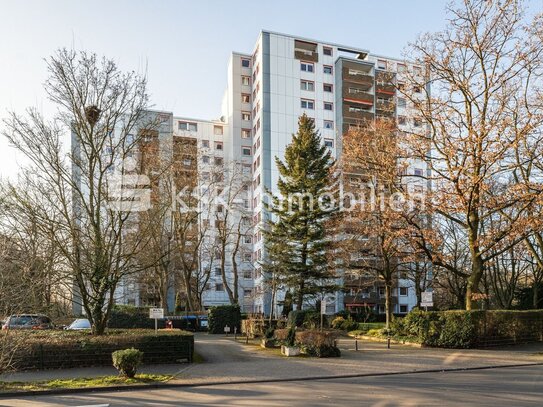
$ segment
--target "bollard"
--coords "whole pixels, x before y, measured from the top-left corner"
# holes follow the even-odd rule
[[[248,344],[249,337],[247,332],[246,334],[246,339],[245,343]]]
[[[387,339],[387,349],[390,349],[391,342],[391,338],[389,336]]]
[[[237,327],[234,327],[234,339],[237,340]]]
[[[358,338],[355,338],[355,351],[358,351]]]

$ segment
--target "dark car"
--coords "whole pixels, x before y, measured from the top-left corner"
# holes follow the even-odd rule
[[[51,329],[54,327],[50,318],[44,315],[34,314],[22,314],[18,315],[13,315],[8,317],[2,326],[2,329],[33,329],[38,330]]]

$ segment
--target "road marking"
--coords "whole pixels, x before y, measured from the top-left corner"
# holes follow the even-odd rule
[[[99,404],[97,405],[87,405],[75,406],[78,407],[108,407],[111,405],[109,404]]]

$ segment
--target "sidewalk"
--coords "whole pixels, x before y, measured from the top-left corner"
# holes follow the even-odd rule
[[[201,384],[293,379],[353,375],[365,375],[438,370],[465,369],[498,366],[508,366],[543,363],[543,342],[507,348],[479,350],[459,350],[424,348],[417,348],[401,345],[393,345],[388,350],[385,343],[363,341],[359,341],[359,351],[355,351],[354,339],[339,339],[338,344],[342,352],[342,358],[286,358],[279,355],[277,350],[264,350],[256,345],[245,345],[243,341],[236,341],[231,337],[202,334],[197,334],[195,338],[195,350],[205,359],[204,363],[143,366],[140,373],[170,374],[176,376],[168,383],[173,384],[197,385]],[[91,368],[17,372],[0,375],[0,381],[20,381],[24,382],[87,377],[93,377],[118,374],[114,367],[97,367]]]

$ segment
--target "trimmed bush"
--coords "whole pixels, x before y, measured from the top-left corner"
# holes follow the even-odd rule
[[[112,309],[109,316],[108,325],[109,328],[120,329],[132,329],[136,328],[141,329],[154,329],[154,320],[149,318],[149,308],[145,307],[139,307],[123,305],[115,305]],[[158,320],[158,328],[164,328],[165,324],[164,320]]]
[[[212,307],[209,312],[208,321],[208,332],[212,334],[219,334],[224,333],[225,326],[229,326],[233,334],[235,326],[240,333],[241,314],[239,305],[225,305],[223,306]]]
[[[394,336],[408,337],[427,346],[453,348],[464,348],[481,347],[543,341],[543,311],[485,311],[481,310],[469,311],[456,310],[458,311],[428,312],[413,309],[401,322],[394,319],[392,330]]]
[[[143,360],[143,353],[137,349],[133,348],[128,348],[130,349],[119,350],[112,353],[112,357],[113,365],[119,372],[122,375],[129,378],[133,378],[135,375],[138,367],[142,364]]]
[[[157,335],[153,330],[133,329],[135,330],[108,330],[106,335],[100,336],[93,336],[89,332],[73,331],[11,331],[9,335],[19,335],[23,336],[25,346],[18,348],[13,359],[14,368],[19,370],[42,369],[51,369],[98,366],[111,366],[112,356],[113,351],[134,348],[143,352],[143,363],[148,364],[177,363],[183,359],[191,362],[194,349],[194,338],[191,333],[179,330],[160,330]]]
[[[289,312],[287,325],[289,326],[302,327],[304,322],[306,313],[310,312],[306,310],[296,310],[298,311],[293,311]]]

